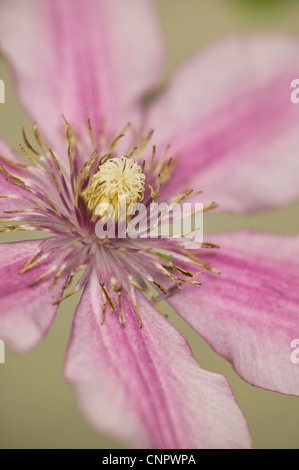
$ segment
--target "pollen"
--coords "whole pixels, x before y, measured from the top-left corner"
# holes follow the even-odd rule
[[[111,217],[115,220],[122,220],[134,212],[134,205],[141,202],[144,196],[145,182],[145,176],[140,165],[129,158],[129,157],[123,156],[119,158],[112,158],[101,164],[98,171],[92,178],[91,183],[81,194],[88,208],[93,214],[94,218],[100,217],[105,220]]]

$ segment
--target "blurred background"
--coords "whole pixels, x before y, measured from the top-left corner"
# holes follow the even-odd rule
[[[46,339],[32,352],[24,357],[19,357],[6,350],[6,365],[0,364],[0,448],[122,448],[122,444],[91,429],[79,412],[71,389],[62,379],[63,362],[75,306],[78,301],[78,297],[66,300],[60,308],[53,326]],[[154,0],[168,46],[167,77],[171,74],[180,62],[212,40],[231,34],[249,32],[278,32],[299,35],[299,0]],[[197,360],[203,368],[223,374],[227,377],[240,407],[247,420],[255,448],[299,448],[299,399],[255,388],[247,384],[234,373],[230,364],[214,353],[208,345],[171,311],[170,319],[184,335],[188,341]],[[211,215],[205,222],[205,232],[236,229],[247,227],[282,233],[299,233],[299,204],[295,203],[284,209],[242,217],[226,213]],[[5,81],[6,103],[0,105],[0,137],[14,147],[20,143],[22,126],[30,126],[30,121],[18,101],[13,89],[7,64],[0,55],[0,78]],[[17,240],[17,234],[0,238],[2,242]]]

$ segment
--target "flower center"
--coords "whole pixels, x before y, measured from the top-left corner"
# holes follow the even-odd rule
[[[132,161],[129,157],[124,156],[110,159],[99,166],[99,171],[93,176],[90,186],[81,193],[81,195],[85,201],[89,210],[93,213],[94,217],[107,218],[112,216],[114,220],[126,218],[128,207],[133,205],[142,201],[144,196],[145,182],[145,176],[140,165]],[[130,207],[130,213],[133,211]]]

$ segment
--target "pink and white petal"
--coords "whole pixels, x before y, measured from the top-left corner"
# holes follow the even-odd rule
[[[221,271],[220,276],[207,272],[200,276],[202,287],[188,287],[168,300],[187,322],[206,339],[217,352],[232,362],[237,372],[246,380],[254,385],[286,394],[299,395],[299,382],[298,365],[290,359],[294,349],[291,344],[293,340],[299,338],[299,292],[298,288],[299,270],[299,236],[286,236],[250,231],[209,235],[209,239],[220,245],[220,250],[206,257],[205,260]]]
[[[20,353],[25,353],[34,347],[45,335],[53,322],[58,306],[52,303],[61,297],[65,281],[63,275],[54,287],[49,288],[53,278],[46,277],[32,288],[28,286],[50,267],[44,262],[24,274],[19,274],[19,272],[26,264],[36,251],[41,241],[39,240],[0,244],[0,257],[1,261],[0,270],[0,300],[1,304],[0,315],[0,338],[16,351]]]
[[[0,139],[0,157],[4,157],[18,164],[21,164],[25,162],[8,146],[5,142]],[[2,159],[4,158],[0,158],[0,162],[2,165]]]
[[[187,62],[178,70],[167,88],[149,111],[148,122],[155,130],[155,143],[162,145],[171,144],[172,153],[180,156],[179,163],[166,192],[170,195],[177,192],[182,184],[195,190],[203,190],[204,201],[217,201],[222,209],[240,212],[285,204],[299,196],[298,176],[299,170],[299,107],[291,103],[291,81],[298,76],[299,40],[273,35],[248,36],[236,37],[217,42]]]
[[[195,361],[186,342],[174,327],[170,324],[140,295],[137,300],[143,323],[143,328],[139,329],[133,307],[129,301],[122,306],[126,320],[125,326],[120,326],[116,313],[106,312],[105,324],[101,326],[102,294],[96,274],[93,273],[76,312],[72,334],[66,359],[65,377],[74,387],[81,407],[87,418],[96,428],[115,436],[135,448],[190,448],[247,447],[251,445],[246,425],[225,378],[221,376],[202,370]]]
[[[98,130],[102,119],[113,132],[119,131],[128,121],[137,117],[142,96],[156,84],[160,77],[164,55],[163,42],[151,3],[147,0],[75,0],[9,0],[0,0],[1,25],[0,30],[0,46],[11,63],[19,95],[22,102],[48,139],[49,144],[57,150],[61,148],[59,144],[63,113],[81,135],[83,119],[90,116],[94,129]]]

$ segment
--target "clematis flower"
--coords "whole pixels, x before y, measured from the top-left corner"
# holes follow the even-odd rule
[[[296,278],[299,273],[298,256],[299,238],[247,231],[210,235],[213,243],[206,241],[195,250],[186,248],[180,239],[99,239],[95,234],[97,221],[107,213],[99,211],[99,204],[110,202],[116,212],[118,200],[125,194],[135,203],[142,202],[148,208],[152,200],[181,202],[185,196],[204,203],[207,210],[216,199],[223,209],[240,212],[285,204],[298,196],[298,114],[289,99],[289,84],[296,74],[298,43],[292,39],[269,36],[232,38],[213,45],[181,67],[163,92],[148,108],[144,107],[144,98],[160,81],[164,60],[163,44],[150,3],[144,0],[76,0],[2,1],[0,5],[0,46],[10,62],[20,99],[34,120],[34,143],[24,132],[21,150],[29,165],[1,141],[0,207],[3,232],[42,230],[51,235],[47,239],[1,244],[1,285],[0,337],[21,353],[27,352],[41,340],[50,328],[59,305],[65,297],[82,290],[82,296],[76,311],[65,366],[65,378],[74,386],[80,407],[93,425],[135,447],[173,448],[250,447],[250,439],[246,424],[225,378],[203,370],[196,362],[185,340],[163,315],[160,301],[165,299],[222,355],[231,361],[239,374],[253,385],[298,396],[299,382],[296,366],[290,360],[290,344],[298,332],[299,322]]]

